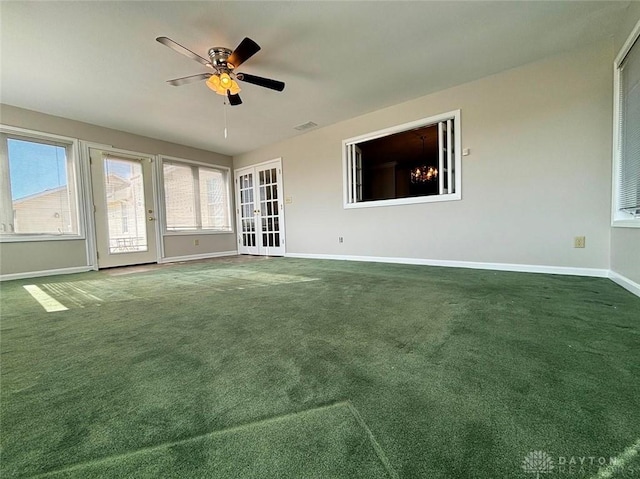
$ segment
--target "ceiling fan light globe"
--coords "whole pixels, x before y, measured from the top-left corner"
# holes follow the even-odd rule
[[[234,95],[238,94],[241,90],[239,86],[236,81],[232,80],[231,83],[230,87],[228,88],[232,95]]]
[[[220,75],[213,75],[208,79],[206,83],[209,88],[218,94],[224,96],[229,92],[233,95],[237,95],[241,90],[239,86],[236,81],[231,78],[228,74],[224,73]]]
[[[220,79],[217,75],[213,75],[206,81],[206,85],[212,90],[216,92],[217,92],[221,89],[220,83]]]
[[[219,80],[221,85],[226,89],[230,88],[232,81],[231,77],[226,73],[224,73],[220,75],[220,79]]]

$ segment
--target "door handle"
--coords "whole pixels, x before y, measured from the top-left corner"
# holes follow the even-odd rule
[[[149,218],[148,216],[148,221],[154,221],[155,219],[155,218],[150,216]]]

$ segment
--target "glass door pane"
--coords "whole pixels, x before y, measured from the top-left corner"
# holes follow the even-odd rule
[[[237,175],[237,202],[239,226],[239,249],[240,253],[258,254],[256,212],[254,193],[255,184],[254,183],[254,176],[253,172],[248,172]]]
[[[104,158],[104,184],[108,229],[108,242],[109,254],[148,251],[145,204],[144,197],[144,187],[142,167],[139,161]]]
[[[280,247],[280,234],[279,217],[278,194],[278,185],[277,168],[273,167],[259,172],[260,213],[262,225],[262,246],[268,248]]]
[[[280,160],[257,168],[260,226],[260,245],[262,250],[261,254],[272,255],[285,255],[284,240],[284,236],[283,209],[281,195],[282,188],[281,165]]]

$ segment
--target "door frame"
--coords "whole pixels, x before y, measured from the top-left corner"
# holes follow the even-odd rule
[[[286,256],[287,243],[286,242],[286,230],[285,209],[284,205],[286,204],[284,193],[284,178],[282,162],[282,157],[278,157],[273,159],[237,168],[233,170],[234,176],[234,200],[236,223],[236,234],[238,241],[241,241],[242,228],[239,210],[239,193],[237,181],[237,173],[249,169],[254,169],[254,187],[256,187],[258,179],[255,175],[255,170],[272,163],[277,163],[277,167],[280,172],[279,177],[279,181],[282,191],[278,191],[281,208],[279,217],[281,226],[280,234],[281,242],[283,249],[283,256]],[[259,198],[254,194],[254,202],[258,204]],[[263,256],[259,252],[258,255]]]
[[[141,156],[151,159],[151,176],[150,180],[152,191],[153,205],[154,213],[156,217],[154,228],[156,243],[156,255],[155,262],[159,263],[164,254],[164,247],[158,219],[159,206],[158,181],[158,155],[135,151],[116,148],[110,145],[80,140],[80,149],[81,163],[85,166],[86,174],[85,178],[87,182],[85,211],[87,212],[86,228],[87,248],[87,256],[90,261],[91,270],[99,270],[97,247],[96,225],[93,184],[93,180],[91,172],[90,149],[97,149],[127,156]]]

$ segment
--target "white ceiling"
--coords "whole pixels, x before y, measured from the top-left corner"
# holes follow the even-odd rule
[[[0,2],[1,32],[0,99],[3,103],[226,154],[233,155],[300,134],[294,127],[311,120],[321,127],[507,69],[612,36],[630,2],[583,2],[579,1],[529,2],[197,2],[186,1],[166,2]],[[157,36],[167,36],[204,57],[211,46],[234,47],[247,35],[263,48],[237,71],[283,80],[287,86],[282,94],[241,82],[243,105],[227,108],[229,139],[223,138],[224,116],[223,98],[210,91],[203,82],[177,87],[168,86],[165,80],[204,72],[208,69],[154,41]]]

